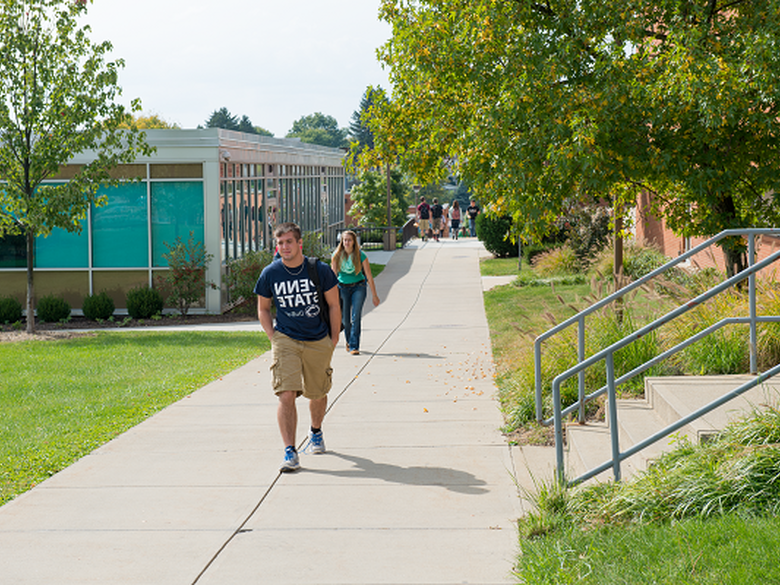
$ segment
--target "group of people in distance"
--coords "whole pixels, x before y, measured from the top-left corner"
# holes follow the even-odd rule
[[[277,421],[284,446],[284,458],[279,470],[286,472],[300,469],[300,460],[296,445],[297,414],[296,399],[302,395],[309,399],[311,427],[306,449],[315,454],[325,453],[325,447],[322,426],[327,408],[327,396],[332,384],[331,358],[339,340],[340,330],[343,324],[347,351],[354,355],[359,355],[362,310],[367,294],[367,287],[371,288],[374,306],[380,302],[366,254],[361,251],[355,232],[345,231],[332,257],[330,266],[319,260],[311,262],[304,256],[301,228],[293,223],[282,223],[274,229],[278,257],[262,271],[254,289],[258,299],[258,319],[272,345],[272,387],[278,399]],[[272,306],[276,306],[276,319],[272,312]]]
[[[430,236],[438,242],[443,232],[442,218],[445,212],[443,207],[439,203],[437,198],[433,198],[433,206],[427,203],[425,196],[421,196],[416,213],[417,223],[421,239],[425,241]],[[450,229],[450,238],[458,240],[462,216],[459,202],[455,199],[449,209]],[[471,237],[476,237],[476,218],[480,210],[473,198],[466,211],[469,221],[469,232]]]

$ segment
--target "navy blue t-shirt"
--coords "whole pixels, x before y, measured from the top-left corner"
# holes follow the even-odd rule
[[[317,341],[329,335],[329,331],[321,317],[316,287],[310,279],[306,257],[303,264],[294,268],[287,268],[281,259],[274,261],[263,270],[254,289],[255,294],[272,299],[276,307],[276,330],[294,339],[301,341]],[[330,267],[319,260],[316,264],[322,289],[325,293],[337,285],[337,279]]]

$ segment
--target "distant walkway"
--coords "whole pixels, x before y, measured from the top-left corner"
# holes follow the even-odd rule
[[[501,417],[495,400],[490,342],[483,304],[478,258],[486,252],[475,239],[416,244],[394,253],[376,283],[383,302],[377,309],[367,303],[361,356],[350,356],[340,345],[334,356],[334,383],[324,429],[328,454],[302,456],[303,470],[294,474],[278,474],[282,448],[275,417],[276,401],[270,390],[267,353],[162,411],[0,509],[0,582],[18,584],[237,584],[512,583],[511,571],[517,552],[515,521],[520,513],[512,451],[500,433]],[[309,416],[303,409],[298,437],[303,441]]]

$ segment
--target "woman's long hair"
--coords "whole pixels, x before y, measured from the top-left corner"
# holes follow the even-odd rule
[[[355,232],[351,230],[347,230],[342,233],[337,247],[333,254],[337,266],[340,270],[342,262],[345,260],[348,255],[343,244],[345,236],[351,236],[353,241],[352,262],[357,274],[360,274],[362,270],[362,264],[360,260],[360,246]]]

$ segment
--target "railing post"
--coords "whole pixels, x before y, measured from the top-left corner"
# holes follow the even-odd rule
[[[579,403],[578,420],[580,424],[584,424],[585,420],[585,374],[584,370],[581,370],[578,375],[578,399]],[[580,364],[585,358],[585,319],[582,315],[578,320],[578,359]]]
[[[609,421],[612,452],[613,470],[615,481],[620,481],[621,477],[620,448],[619,450],[619,433],[616,403],[616,395],[613,352],[610,352],[606,357],[606,370],[608,394],[608,403]]]
[[[756,276],[753,272],[749,277],[749,300],[750,322],[750,373],[754,375],[758,373],[757,362],[757,351],[756,292]],[[752,234],[748,234],[748,267],[753,267],[755,260],[755,236]]]
[[[560,400],[560,380],[556,379],[553,381],[552,394],[552,402],[554,422],[555,445],[557,474],[558,481],[563,484],[565,482],[564,463],[563,436],[562,418]]]
[[[542,408],[542,374],[541,370],[542,366],[541,355],[541,339],[536,339],[534,345],[535,377],[535,401],[536,419],[540,424],[544,419],[544,414]]]

